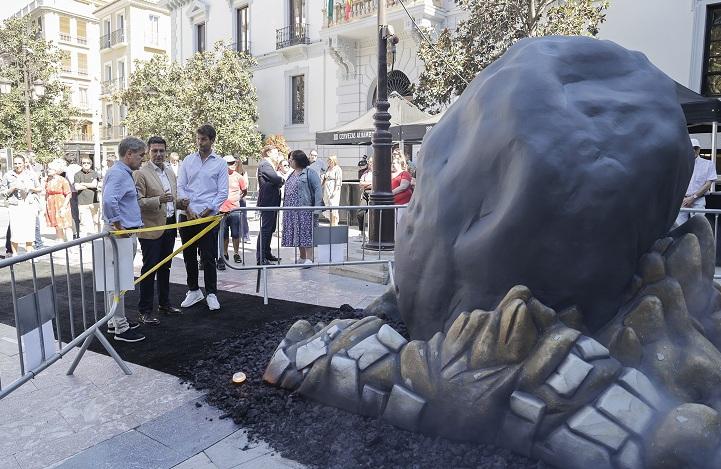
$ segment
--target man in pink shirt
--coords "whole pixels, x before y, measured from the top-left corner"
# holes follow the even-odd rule
[[[247,188],[248,182],[245,176],[236,171],[238,163],[236,159],[231,155],[226,155],[224,158],[228,166],[228,181],[229,185],[228,194],[228,198],[223,204],[220,209],[221,213],[227,213],[242,206],[245,207],[244,199],[247,193]],[[226,228],[224,234],[224,258],[229,260],[228,249],[228,229],[229,227],[234,250],[234,262],[241,264],[242,260],[239,252],[240,236],[247,240],[248,232],[247,217],[241,217],[241,213],[237,211],[229,214],[226,218]],[[223,259],[219,259],[217,263],[219,270],[225,270],[225,263]]]

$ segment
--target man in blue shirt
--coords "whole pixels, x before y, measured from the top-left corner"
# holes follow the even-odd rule
[[[228,196],[228,176],[227,165],[224,159],[211,149],[216,137],[216,130],[210,125],[206,124],[197,129],[196,134],[197,152],[187,156],[180,167],[177,185],[178,200],[177,207],[180,211],[179,222],[191,220],[217,214],[221,206]],[[180,307],[189,307],[203,300],[204,296],[198,285],[198,252],[204,269],[204,280],[207,296],[206,301],[210,310],[218,310],[220,306],[217,297],[217,281],[216,260],[218,256],[217,239],[217,229],[213,229],[183,251],[183,257],[186,269],[189,290]],[[207,223],[179,228],[182,243],[186,243],[206,227]]]
[[[118,147],[119,160],[109,169],[105,177],[103,188],[103,216],[108,229],[115,230],[135,229],[143,226],[135,183],[132,175],[133,171],[139,169],[146,151],[146,146],[143,141],[135,137],[126,137],[120,143]],[[129,323],[125,314],[124,299],[121,295],[113,318],[108,322],[109,332],[114,334],[115,341],[136,342],[144,340],[145,336],[132,329],[138,328],[138,323]],[[108,305],[112,304],[114,293],[108,292]],[[135,254],[137,238],[133,235],[133,258]]]

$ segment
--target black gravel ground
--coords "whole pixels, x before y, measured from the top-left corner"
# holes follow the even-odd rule
[[[189,381],[197,388],[208,391],[208,401],[223,410],[239,424],[248,429],[251,437],[265,440],[284,456],[312,467],[335,468],[541,468],[551,467],[494,446],[454,442],[441,438],[434,438],[398,429],[380,420],[364,417],[313,402],[294,393],[267,385],[260,379],[270,357],[288,329],[298,318],[268,322],[256,328],[243,331],[236,337],[214,343],[209,349],[207,357],[188,370]],[[361,314],[349,308],[320,311],[302,318],[314,324],[319,322],[327,323],[335,318],[359,318]],[[239,371],[246,373],[249,379],[242,386],[231,383],[231,376]],[[406,329],[401,324],[390,324],[402,332]]]
[[[177,317],[161,316],[161,326],[140,328],[148,340],[133,344],[111,342],[125,360],[178,376],[190,386],[206,391],[209,402],[226,412],[225,416],[248,429],[251,437],[264,440],[284,456],[312,467],[332,468],[549,468],[542,463],[530,460],[494,446],[458,443],[401,430],[379,420],[360,416],[314,402],[292,393],[263,383],[261,377],[273,352],[293,323],[299,319],[327,323],[336,318],[359,318],[362,314],[346,306],[338,309],[274,300],[267,306],[262,305],[262,298],[229,292],[218,292],[222,306],[221,312],[211,313],[201,303]],[[79,272],[74,268],[70,273],[71,295],[69,295],[63,267],[55,285],[63,339],[70,340],[68,303],[73,305],[76,334],[83,330]],[[10,288],[0,288],[0,322],[14,326]],[[32,292],[33,287],[28,264],[16,268],[18,298]],[[49,267],[41,263],[37,267],[39,288],[49,284]],[[90,274],[85,272],[86,309],[91,310],[93,295]],[[126,295],[127,315],[132,318],[137,300],[137,290]],[[171,283],[171,298],[181,299],[188,287]],[[246,372],[248,379],[244,385],[232,385],[231,376],[238,371]],[[9,285],[9,273],[4,268],[0,273],[0,285]],[[405,325],[389,321],[390,325],[405,335]],[[96,340],[90,348],[97,352],[106,353]],[[92,324],[92,314],[88,311],[88,323]],[[98,305],[102,309],[102,298],[97,297]]]

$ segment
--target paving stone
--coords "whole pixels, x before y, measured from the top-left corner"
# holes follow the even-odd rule
[[[224,438],[238,429],[231,419],[219,419],[221,412],[203,401],[203,398],[187,403],[157,418],[138,427],[137,431],[173,449],[186,458],[199,452]],[[196,406],[196,402],[201,404],[201,408]]]
[[[638,444],[632,440],[628,440],[619,453],[614,457],[618,469],[644,469],[642,451]]]
[[[582,335],[576,342],[576,350],[583,359],[588,361],[603,358],[609,357],[609,353],[608,349],[594,339]]]
[[[196,455],[173,467],[172,469],[217,469],[217,467],[208,457],[205,453],[202,452]]]
[[[576,413],[568,420],[568,424],[571,429],[587,438],[602,444],[613,450],[618,450],[627,438],[628,434],[625,430],[592,407],[586,406]]]
[[[348,402],[347,403],[357,402],[358,398],[358,369],[356,361],[352,359],[338,355],[334,355],[331,360],[329,370],[329,384],[334,395]]]
[[[377,331],[377,337],[380,342],[393,351],[398,352],[403,345],[407,342],[405,338],[387,324],[385,324]]]
[[[264,442],[249,442],[246,430],[238,430],[232,434],[205,450],[204,452],[207,456],[218,469],[229,469],[250,461],[255,460],[274,451],[273,449]]]
[[[652,419],[654,414],[652,408],[647,405],[642,401],[618,385],[614,384],[599,398],[596,407],[609,417],[615,421],[638,435],[642,434]]]
[[[658,410],[664,408],[664,400],[650,381],[643,373],[633,368],[625,368],[618,380],[625,388]]]
[[[563,468],[614,469],[608,451],[602,446],[592,442],[572,433],[567,427],[563,426],[556,430],[544,441],[534,446],[533,456],[543,458],[545,462]]]
[[[358,360],[358,366],[360,370],[365,370],[366,368],[379,360],[389,353],[389,351],[378,339],[375,335],[371,335],[360,342],[348,350],[348,355],[352,358]]]
[[[124,469],[158,469],[172,467],[187,458],[174,450],[137,431],[131,430],[104,441],[70,458],[57,466],[58,469],[81,469],[122,467]]]
[[[13,456],[6,456],[8,457],[4,457],[0,458],[0,468],[5,469],[21,469],[21,467]]]
[[[277,384],[279,381],[284,371],[292,364],[282,349],[277,349],[267,367],[263,376],[263,380],[271,384]]]
[[[375,417],[381,416],[388,395],[389,394],[369,385],[364,385],[361,397],[362,405],[361,409],[363,414]]]
[[[569,353],[565,359],[558,368],[549,378],[546,383],[550,386],[560,395],[564,397],[568,397],[572,396],[583,381],[593,368],[593,365],[587,363],[572,353]]]
[[[398,427],[413,431],[417,430],[422,411],[426,403],[424,399],[408,390],[398,385],[394,385],[385,408],[383,415],[383,419]]]
[[[303,369],[310,365],[316,360],[327,353],[327,346],[320,336],[317,338],[297,348],[295,361],[297,369]]]
[[[543,401],[530,394],[520,391],[516,391],[512,393],[510,400],[510,408],[515,414],[533,423],[538,423],[543,416],[545,411],[546,405]]]

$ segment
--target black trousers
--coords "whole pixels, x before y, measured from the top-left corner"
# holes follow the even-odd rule
[[[198,280],[199,271],[198,268],[198,254],[200,254],[200,260],[203,264],[204,268],[204,281],[207,294],[215,294],[217,291],[217,283],[216,258],[218,254],[217,243],[217,227],[211,230],[198,240],[186,248],[183,252],[183,257],[185,265],[187,277],[187,283],[189,290],[194,291],[199,289]],[[181,240],[184,244],[196,235],[206,227],[208,223],[179,228]],[[180,215],[179,222],[187,221],[186,215]]]
[[[149,312],[153,310],[155,280],[157,277],[158,291],[158,305],[163,306],[170,306],[169,297],[169,284],[171,261],[162,266],[154,273],[145,278],[139,285],[139,296],[138,311],[142,313]],[[176,236],[176,229],[166,229],[159,239],[139,239],[143,261],[143,265],[141,270],[141,274],[145,273],[173,252],[175,238]],[[170,224],[175,223],[175,215],[166,219],[166,224]]]
[[[74,237],[76,239],[79,235],[80,220],[79,215],[78,196],[78,192],[72,192],[70,204],[72,218],[73,220],[73,227],[72,225]]]
[[[277,211],[261,211],[261,218],[260,235],[257,240],[256,257],[257,262],[260,263],[262,259],[266,259],[272,255],[271,247],[272,237],[277,225]]]
[[[9,224],[7,229],[6,236],[6,240],[5,245],[6,253],[11,253],[12,251],[11,238],[11,231],[10,226]]]

